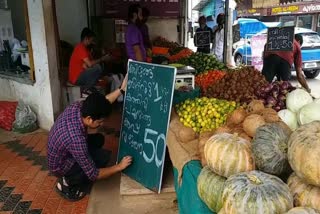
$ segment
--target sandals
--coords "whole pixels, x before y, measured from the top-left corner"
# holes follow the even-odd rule
[[[60,177],[59,179],[58,177],[57,185],[56,183],[55,189],[58,194],[65,199],[69,201],[74,202],[78,201],[82,199],[86,196],[87,193],[82,191],[80,187],[70,187],[67,185],[66,184],[64,177]]]

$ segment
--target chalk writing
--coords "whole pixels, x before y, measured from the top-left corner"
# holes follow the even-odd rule
[[[267,45],[267,50],[270,51],[291,51],[293,50],[294,32],[294,27],[284,27],[282,28],[277,27],[273,28],[269,28],[268,32]]]
[[[196,32],[196,40],[195,42],[197,47],[206,46],[210,45],[211,41],[210,35],[210,31],[203,31],[199,32]]]

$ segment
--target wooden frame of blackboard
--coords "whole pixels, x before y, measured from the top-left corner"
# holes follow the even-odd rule
[[[199,31],[201,32],[196,32],[195,41],[195,45],[196,47],[200,47],[201,48],[202,47],[209,46],[211,43],[212,38],[211,37],[210,31]],[[197,42],[197,38],[198,38],[197,34],[202,34],[203,33],[209,33],[209,43],[207,44],[202,45],[198,46]]]
[[[287,26],[285,27],[272,27],[268,28],[267,35],[266,51],[291,51],[293,50],[294,38],[294,26]],[[268,39],[270,39],[270,31],[275,29],[279,29],[280,30],[285,29],[289,29],[290,31],[289,33],[293,32],[292,33],[292,34],[288,34],[289,37],[292,35],[292,41],[291,41],[291,37],[289,42],[291,42],[291,44],[286,44],[283,42],[281,43],[282,47],[281,47],[277,49],[270,47],[270,45],[273,45],[269,43],[272,42]],[[285,47],[288,46],[290,47]],[[279,41],[278,39],[277,41]]]
[[[163,173],[165,164],[165,156],[167,148],[166,142],[167,140],[167,136],[169,128],[171,114],[173,101],[174,89],[175,81],[177,72],[177,68],[170,66],[160,65],[147,63],[134,61],[133,60],[129,60],[127,65],[128,71],[129,73],[130,63],[135,62],[141,64],[151,65],[164,68],[168,68],[173,69],[174,73],[173,72],[172,89],[170,103],[168,110],[168,117],[166,133],[165,137],[165,145],[163,151],[163,162],[161,170],[159,185],[159,188],[157,189],[150,189],[153,191],[158,193],[158,195],[161,191],[163,177]],[[121,145],[123,124],[121,124],[121,128],[119,142],[117,164],[120,160],[121,162],[119,154],[120,156]],[[126,100],[127,92],[124,98],[123,112],[125,111],[126,104]],[[122,123],[124,120],[125,114],[123,113],[122,116]],[[129,175],[127,175],[133,179],[136,179]],[[129,75],[128,78],[130,78],[130,73],[127,75]]]

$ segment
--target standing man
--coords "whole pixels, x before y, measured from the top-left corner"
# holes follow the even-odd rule
[[[289,81],[291,76],[291,67],[294,63],[295,67],[298,81],[308,92],[312,92],[308,85],[305,79],[302,69],[302,62],[301,47],[299,42],[303,42],[301,36],[295,36],[293,47],[293,51],[267,51],[265,45],[264,57],[263,68],[262,73],[265,77],[268,82],[272,82],[276,75],[279,79],[283,81]]]
[[[110,56],[106,55],[97,60],[93,60],[91,54],[91,48],[94,44],[95,33],[88,28],[83,28],[81,35],[81,43],[77,44],[73,51],[69,64],[69,82],[75,85],[84,86],[89,89],[95,86],[99,79],[102,75],[103,70],[100,64],[101,63],[110,59]]]
[[[129,23],[126,32],[125,37],[126,45],[126,49],[129,60],[130,59],[143,62],[146,61],[146,50],[144,44],[143,37],[139,27],[143,18],[142,15],[142,9],[139,4],[133,4],[129,6],[128,13],[128,21]]]
[[[152,45],[150,40],[149,31],[148,25],[146,24],[150,15],[150,11],[145,7],[143,7],[142,10],[142,17],[143,17],[140,28],[142,35],[144,43],[145,49],[148,50],[152,48]]]
[[[97,180],[104,179],[114,174],[123,170],[130,165],[132,161],[132,157],[124,157],[120,163],[110,167],[106,167],[110,158],[110,152],[101,148],[104,146],[104,136],[101,134],[88,134],[88,128],[95,129],[99,128],[103,123],[105,119],[109,117],[112,108],[111,104],[126,90],[127,80],[127,75],[120,88],[105,96],[98,93],[94,93],[88,96],[85,101],[77,102],[67,107],[63,113],[57,119],[49,134],[47,149],[48,153],[48,166],[51,173],[58,177],[56,191],[64,198],[71,201],[77,201],[82,199],[88,192],[92,183]]]
[[[208,27],[206,23],[206,19],[205,16],[201,16],[198,21],[200,26],[196,31],[196,33],[194,39],[194,43],[196,46],[197,34],[199,32],[209,31],[210,32],[210,36],[211,42],[213,39],[213,33],[212,29]],[[209,54],[210,52],[210,44],[207,44],[209,45],[199,47],[197,48],[197,52],[199,52]]]
[[[221,63],[223,61],[224,45],[224,31],[225,15],[222,13],[217,16],[217,22],[218,26],[216,28],[213,33],[213,52],[214,54]]]

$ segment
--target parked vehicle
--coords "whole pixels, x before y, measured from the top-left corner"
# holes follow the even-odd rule
[[[301,48],[302,52],[303,69],[304,73],[307,78],[314,78],[318,76],[320,72],[320,37],[318,33],[313,31],[309,29],[295,27],[295,34],[300,34],[303,38],[303,44]],[[242,43],[242,45],[238,46],[234,52],[234,58],[236,65],[244,64],[251,65],[251,54],[252,56],[250,40],[249,38]],[[267,34],[267,28],[258,33],[259,34]]]

